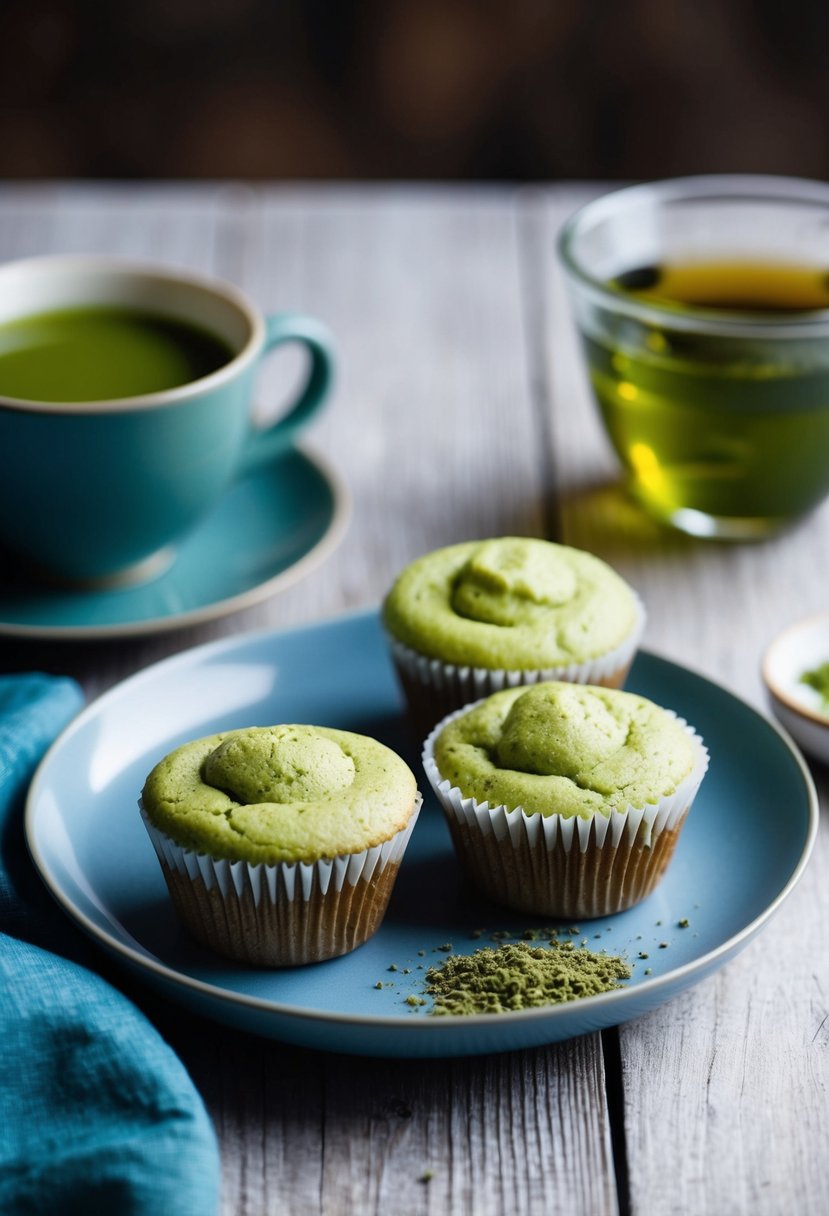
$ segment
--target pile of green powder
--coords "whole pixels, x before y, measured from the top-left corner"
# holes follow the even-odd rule
[[[433,1015],[465,1015],[514,1011],[574,1000],[619,988],[619,981],[630,978],[632,970],[622,958],[575,947],[571,941],[551,940],[548,946],[540,947],[521,942],[481,948],[470,955],[451,955],[427,972],[425,990],[434,1000]]]
[[[819,695],[821,699],[821,708],[824,713],[829,713],[829,660],[814,669],[803,672],[800,678],[800,682],[814,689]]]

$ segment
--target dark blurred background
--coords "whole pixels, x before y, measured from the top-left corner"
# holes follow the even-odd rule
[[[479,179],[521,181],[567,178],[649,178],[686,172],[763,171],[829,177],[829,2],[823,0],[150,0],[0,0],[0,177],[13,178]]]

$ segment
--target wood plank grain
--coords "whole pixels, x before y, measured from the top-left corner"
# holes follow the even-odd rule
[[[183,1051],[216,1121],[223,1149],[224,1211],[239,1216],[275,1211],[370,1216],[447,1213],[457,1216],[492,1216],[509,1211],[535,1216],[561,1212],[581,1216],[611,1216],[617,1209],[608,1125],[602,1116],[605,1085],[600,1056],[590,1038],[548,1048],[466,1060],[430,1061],[359,1060],[290,1048],[235,1034],[223,1048],[221,1068],[206,1054]]]
[[[341,370],[336,396],[308,440],[335,461],[355,498],[352,528],[338,552],[307,579],[253,609],[201,627],[114,644],[0,643],[0,663],[17,668],[32,666],[77,674],[92,695],[155,659],[214,637],[311,620],[379,601],[397,570],[418,553],[455,540],[506,533],[542,534],[546,526],[549,469],[546,414],[536,407],[526,331],[526,280],[519,258],[518,206],[513,192],[432,190],[89,186],[0,190],[0,258],[46,251],[91,249],[158,257],[229,278],[251,292],[265,310],[302,309],[324,318],[337,336]],[[321,1055],[222,1030],[136,992],[185,1061],[205,1098],[219,1134],[224,1172],[223,1213],[250,1216],[279,1211],[335,1214],[494,1213],[613,1215],[617,1204],[600,1040],[597,1035],[549,1049],[467,1061],[383,1062]],[[276,360],[262,373],[261,396],[271,402],[287,389]]]
[[[370,193],[348,192],[335,198],[307,196],[298,217],[303,245],[302,283],[295,283],[294,299],[333,326],[340,353],[341,374],[336,399],[313,433],[323,449],[335,456],[355,498],[351,535],[324,571],[327,579],[338,580],[346,606],[378,601],[399,567],[419,553],[447,542],[512,530],[539,532],[541,487],[534,457],[533,420],[527,396],[512,206],[496,195],[470,203],[449,193],[389,192],[379,205]],[[266,245],[253,286],[266,303],[278,297],[267,270],[285,261],[277,241],[284,239],[285,207],[278,192],[265,206]]]
[[[623,1027],[620,1034],[627,1157],[633,1213],[775,1214],[784,1211],[815,1213],[825,1211],[829,1164],[825,1148],[829,1134],[829,1056],[827,1052],[829,940],[823,928],[829,920],[827,773],[815,769],[824,807],[816,855],[799,888],[757,941],[718,974],[647,1017]],[[552,394],[550,425],[561,492],[562,537],[568,542],[598,552],[637,586],[650,611],[645,645],[699,670],[765,709],[759,674],[760,655],[775,633],[793,619],[825,608],[826,581],[818,555],[829,547],[829,506],[824,506],[786,535],[761,544],[726,545],[683,538],[650,522],[623,494],[616,465],[590,397],[552,245],[560,222],[589,192],[560,190],[535,203],[527,219],[527,237],[535,251],[526,264],[538,267],[547,287],[547,372]]]

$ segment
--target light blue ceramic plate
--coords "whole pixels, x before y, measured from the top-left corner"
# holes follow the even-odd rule
[[[208,516],[179,546],[174,563],[163,575],[140,585],[104,591],[79,590],[35,581],[4,555],[0,556],[0,634],[59,639],[115,637],[161,631],[210,620],[250,606],[297,580],[327,556],[343,536],[349,512],[349,496],[339,477],[318,457],[292,448],[276,461],[235,484]]]
[[[386,920],[373,940],[348,956],[306,968],[262,972],[229,963],[197,946],[180,929],[135,804],[145,776],[160,756],[187,739],[224,729],[283,721],[311,721],[373,734],[401,752],[420,774],[418,743],[408,731],[375,611],[297,630],[230,639],[180,654],[124,682],[87,708],[51,748],[33,782],[27,809],[27,839],[40,874],[66,912],[117,958],[173,998],[201,1014],[259,1034],[333,1051],[397,1056],[453,1056],[528,1047],[608,1027],[647,1012],[717,969],[753,938],[795,885],[808,859],[817,827],[817,799],[802,758],[771,722],[725,690],[675,664],[643,652],[637,660],[628,687],[673,708],[701,732],[711,751],[711,764],[666,878],[650,899],[622,915],[581,925],[576,940],[631,958],[635,975],[621,990],[566,1004],[503,1015],[437,1018],[405,1004],[405,996],[419,991],[424,967],[442,958],[441,945],[466,953],[488,942],[489,933],[541,925],[481,900],[464,882],[454,860],[447,829],[435,800],[428,796],[404,861]]]

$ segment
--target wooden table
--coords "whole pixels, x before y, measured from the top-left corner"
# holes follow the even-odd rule
[[[758,662],[766,642],[791,620],[826,607],[829,506],[786,536],[764,544],[731,546],[692,541],[657,528],[627,501],[586,387],[553,250],[560,221],[597,188],[469,189],[248,187],[227,186],[5,186],[0,189],[0,257],[90,250],[153,257],[223,277],[243,286],[265,310],[303,309],[328,321],[338,339],[341,373],[334,400],[308,441],[331,460],[352,489],[354,511],[349,533],[337,551],[305,580],[249,610],[205,626],[116,642],[1,642],[2,667],[77,674],[91,696],[162,656],[222,635],[307,622],[378,602],[399,567],[421,552],[457,540],[501,534],[543,535],[597,552],[637,586],[649,609],[647,648],[701,671],[764,709]],[[660,1009],[620,1028],[557,1045],[499,1056],[428,1062],[369,1060],[314,1053],[224,1030],[132,989],[189,1067],[215,1121],[223,1155],[223,1216],[323,1213],[567,1214],[798,1214],[825,1212],[829,1190],[829,837],[825,807],[815,856],[799,887],[757,940],[725,968]],[[263,378],[262,397],[280,389],[273,369]],[[824,797],[828,774],[814,772]]]

